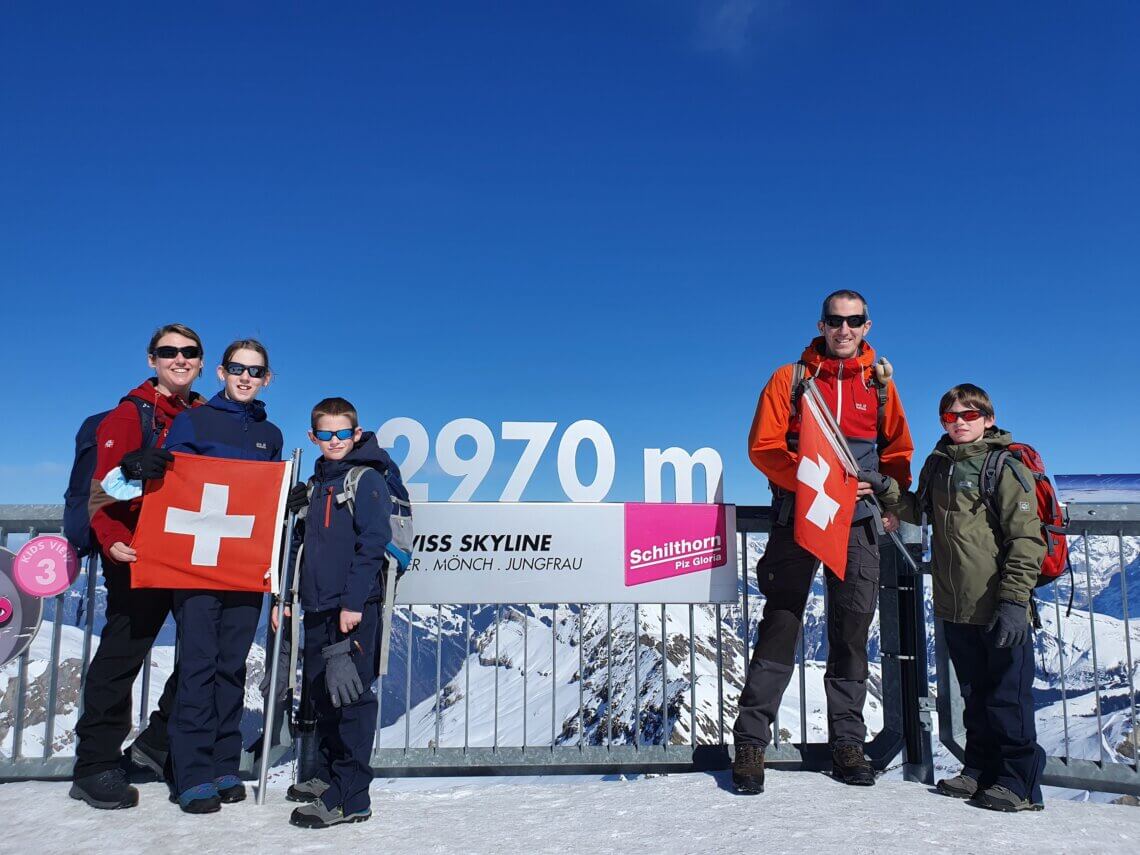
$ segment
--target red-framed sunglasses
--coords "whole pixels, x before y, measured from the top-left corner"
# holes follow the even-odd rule
[[[966,422],[973,422],[983,417],[983,413],[980,410],[974,409],[959,411],[954,412],[952,411],[942,412],[940,418],[942,423],[946,425],[952,425],[960,418]]]

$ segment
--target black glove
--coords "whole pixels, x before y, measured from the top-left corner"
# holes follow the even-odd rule
[[[142,480],[159,479],[163,477],[167,468],[174,459],[172,453],[162,448],[152,447],[148,447],[125,453],[119,465],[123,476],[129,480]]]
[[[990,622],[986,628],[987,632],[996,630],[995,646],[999,648],[1008,648],[1020,646],[1026,641],[1028,630],[1028,623],[1027,619],[1028,609],[1027,604],[1001,600]]]
[[[337,708],[353,703],[359,698],[364,689],[360,676],[350,654],[353,642],[347,638],[342,641],[322,648],[321,654],[326,661],[325,681],[333,706]]]
[[[859,469],[857,475],[858,480],[869,484],[875,495],[880,495],[888,490],[891,484],[891,479],[878,471],[865,469]]]
[[[280,654],[277,667],[277,699],[279,703],[284,701],[288,694],[289,688],[289,670],[291,662],[291,642],[290,635],[288,631],[282,637]],[[267,667],[259,686],[262,697],[267,699],[270,687],[270,672]],[[266,650],[271,655],[274,642],[274,633],[268,634]],[[289,621],[287,616],[283,621]]]
[[[309,501],[308,490],[308,485],[304,482],[294,485],[291,489],[286,500],[286,509],[288,514],[295,514],[307,506]]]

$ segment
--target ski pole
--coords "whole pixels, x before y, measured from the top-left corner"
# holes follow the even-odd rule
[[[803,382],[806,396],[810,396],[810,403],[813,407],[813,411],[822,416],[830,433],[833,447],[838,451],[849,473],[857,477],[859,467],[856,459],[850,449],[845,437],[841,432],[837,421],[824,401],[815,383],[814,378],[808,377]],[[891,531],[888,535],[901,554],[913,573],[919,573],[918,566],[896,532]],[[868,497],[879,516],[883,515],[884,511],[877,497],[873,493]]]
[[[281,650],[284,622],[284,601],[278,621],[278,630],[274,635],[272,655],[268,663],[270,677],[268,694],[265,701],[263,730],[259,774],[259,784],[256,795],[256,805],[263,805],[265,801],[271,739],[270,733],[276,713],[276,701],[278,678],[277,665]],[[286,523],[286,535],[282,545],[283,555],[287,556],[292,543],[295,515],[288,513]],[[302,451],[298,448],[293,451],[290,479],[290,489],[297,485]],[[285,586],[289,563],[286,558],[280,561],[280,579],[277,588],[280,598],[286,601]],[[273,604],[270,608],[277,608],[277,604]]]

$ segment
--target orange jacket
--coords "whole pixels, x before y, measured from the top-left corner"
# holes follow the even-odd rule
[[[882,428],[882,443],[876,454],[878,395],[874,383],[875,350],[865,341],[858,356],[845,360],[823,356],[823,337],[816,337],[800,357],[806,368],[806,375],[814,377],[825,402],[835,416],[856,457],[865,468],[875,468],[899,482],[904,491],[911,481],[910,463],[914,448],[904,411],[894,383],[889,381]],[[795,493],[798,454],[789,447],[789,440],[799,434],[799,416],[791,416],[791,401],[794,364],[786,364],[775,371],[761,393],[748,439],[749,458],[776,487]]]

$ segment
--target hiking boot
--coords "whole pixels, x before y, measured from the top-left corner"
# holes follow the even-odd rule
[[[1044,805],[1020,797],[1004,786],[994,785],[987,789],[975,798],[975,803],[987,809],[1004,812],[1033,811],[1039,811],[1044,809]]]
[[[944,795],[961,799],[969,799],[974,797],[978,790],[978,780],[964,772],[952,778],[939,780],[936,785],[938,792]]]
[[[750,744],[741,744],[736,746],[735,757],[732,769],[732,779],[733,785],[737,792],[745,794],[759,794],[764,792],[764,750],[761,746]]]
[[[314,777],[309,780],[292,785],[287,789],[286,799],[293,802],[310,803],[316,801],[327,790],[330,785],[318,777]]]
[[[212,782],[194,786],[180,793],[177,797],[172,794],[170,798],[171,802],[177,802],[184,812],[194,814],[203,814],[217,812],[221,807],[221,800],[217,786]]]
[[[834,748],[832,753],[833,761],[832,776],[848,785],[857,786],[873,786],[875,781],[874,771],[864,754],[862,745],[848,744],[842,744]]]
[[[119,767],[99,773],[75,779],[69,792],[71,798],[83,801],[95,808],[108,810],[134,807],[138,804],[139,794],[138,790],[129,784],[125,772]]]
[[[221,803],[225,804],[236,803],[245,800],[247,794],[246,789],[238,777],[234,775],[227,775],[215,779],[214,783],[217,789],[218,795]]]
[[[371,810],[366,810],[346,815],[340,806],[330,809],[325,807],[323,801],[318,798],[313,802],[293,810],[289,820],[292,825],[304,828],[327,828],[337,824],[363,822],[368,820],[371,816]]]
[[[153,743],[147,738],[148,731],[144,730],[132,743],[127,750],[127,756],[133,764],[152,773],[160,782],[166,778],[165,771],[168,758],[168,750]]]

